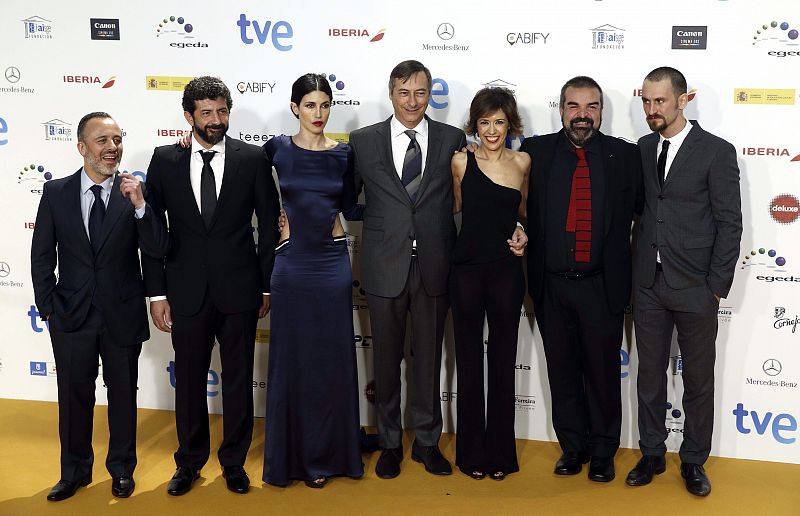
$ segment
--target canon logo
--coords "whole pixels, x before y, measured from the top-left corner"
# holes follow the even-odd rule
[[[789,151],[784,148],[776,148],[754,147],[742,147],[742,155],[753,156],[755,155],[760,156],[774,156],[778,157],[783,156],[790,156]]]
[[[93,25],[94,28],[99,29],[114,29],[118,26],[114,23],[103,23],[95,22]]]
[[[701,31],[686,31],[678,30],[677,32],[676,30],[676,35],[680,37],[701,37],[705,34]]]

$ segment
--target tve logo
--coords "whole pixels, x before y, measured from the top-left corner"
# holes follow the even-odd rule
[[[8,142],[8,140],[4,135],[8,133],[8,126],[6,121],[1,117],[0,118],[0,146],[6,145]]]
[[[620,356],[621,370],[620,379],[623,379],[629,376],[627,369],[630,363],[630,357],[628,352],[624,349],[620,349]]]
[[[746,410],[743,403],[740,402],[732,412],[736,419],[736,425],[737,431],[743,434],[748,434],[752,431],[747,424],[751,421],[756,432],[760,435],[764,435],[767,429],[771,429],[772,436],[779,444],[792,444],[796,442],[797,437],[786,437],[785,432],[797,432],[798,428],[797,419],[790,414],[786,413],[774,414],[768,411],[760,415],[754,410]]]
[[[282,41],[292,39],[293,33],[292,26],[286,21],[278,21],[274,23],[270,20],[260,23],[255,20],[248,20],[245,14],[241,14],[237,24],[240,29],[240,37],[243,43],[250,45],[257,41],[262,45],[266,43],[269,38],[273,47],[279,51],[289,51],[293,48],[293,44],[286,44]],[[249,36],[251,33],[255,36],[256,40]],[[252,31],[248,30],[252,25]]]
[[[45,328],[46,326],[49,332],[49,325],[47,321],[41,321],[40,316],[41,315],[38,311],[35,305],[30,305],[30,309],[27,313],[30,319],[31,328],[33,332],[39,333],[43,332],[44,328],[38,324],[43,323]]]
[[[216,371],[209,369],[208,372],[208,376],[207,385],[210,387],[207,390],[207,397],[215,397],[219,395],[219,391],[215,388],[220,384],[219,375]],[[175,362],[171,360],[165,370],[169,373],[169,380],[172,387],[175,388],[176,384],[175,369]]]
[[[448,107],[449,103],[448,101],[449,89],[448,83],[444,79],[438,78],[432,79],[432,83],[429,101],[429,106],[434,109],[444,109]],[[439,100],[440,96],[442,100]]]

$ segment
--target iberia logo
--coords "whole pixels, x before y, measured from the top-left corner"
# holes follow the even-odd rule
[[[370,42],[376,42],[382,40],[385,34],[385,29],[380,29],[376,35],[370,39]]]

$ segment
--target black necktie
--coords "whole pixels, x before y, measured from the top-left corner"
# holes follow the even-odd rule
[[[422,164],[422,156],[420,146],[416,139],[416,132],[413,130],[406,130],[405,133],[410,139],[404,158],[402,172],[401,181],[407,192],[411,200],[414,201],[421,182]]]
[[[659,183],[662,188],[665,181],[666,169],[666,165],[668,150],[670,144],[669,140],[665,139],[662,144],[662,149],[659,155],[657,163],[657,167],[659,179]]]
[[[101,196],[102,186],[98,184],[94,184],[90,189],[94,195],[94,201],[90,210],[88,224],[90,240],[94,253],[97,254],[100,244],[102,227],[106,208]]]
[[[212,222],[217,200],[215,179],[214,172],[210,163],[213,158],[216,151],[201,151],[201,156],[203,160],[203,165],[201,174],[200,191],[200,200],[201,214],[207,229],[209,228]]]

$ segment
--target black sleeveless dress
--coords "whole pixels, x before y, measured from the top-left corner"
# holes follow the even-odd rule
[[[519,470],[516,454],[514,427],[515,405],[515,365],[520,312],[525,288],[521,259],[511,253],[507,240],[514,234],[521,197],[520,191],[496,184],[479,169],[474,153],[468,153],[466,170],[461,185],[462,209],[462,227],[456,243],[450,284],[457,366],[457,426],[456,465],[467,474],[476,471],[490,474],[495,472],[510,473]],[[485,355],[488,361],[488,391],[484,411],[484,317],[488,323],[488,337]]]

